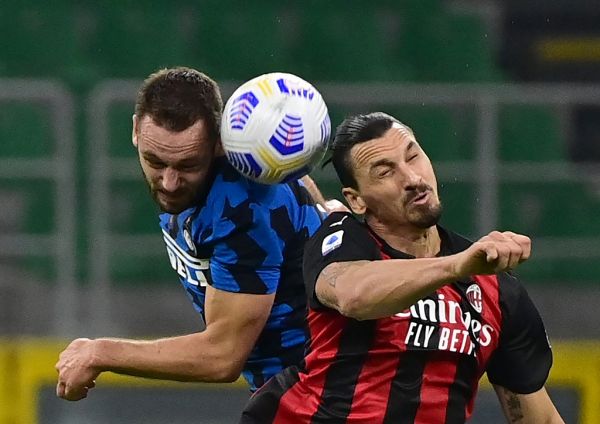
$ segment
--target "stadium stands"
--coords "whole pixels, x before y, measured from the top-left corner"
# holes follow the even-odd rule
[[[498,156],[504,161],[532,161],[536,162],[549,161],[565,161],[567,144],[560,123],[560,116],[548,106],[535,106],[512,105],[504,107],[500,114],[499,128],[501,143]]]
[[[183,64],[199,67],[220,80],[242,80],[271,69],[295,72],[312,81],[469,82],[496,82],[502,80],[484,24],[473,15],[458,15],[447,11],[438,0],[379,1],[376,6],[360,0],[303,3],[302,7],[269,0],[263,9],[246,5],[242,0],[231,2],[208,0],[197,3],[158,1],[150,8],[133,1],[109,1],[109,7],[90,1],[63,0],[49,4],[31,1],[9,3],[0,10],[0,29],[10,35],[10,44],[0,50],[0,77],[26,77],[57,78],[65,80],[83,103],[91,88],[104,78],[141,78],[160,66]],[[584,183],[575,182],[556,185],[507,183],[500,188],[500,226],[530,232],[537,236],[575,236],[600,235],[597,219],[600,202]],[[559,114],[549,106],[503,106],[499,118],[499,159],[510,162],[565,161],[566,141]],[[474,160],[476,151],[477,119],[474,109],[425,105],[419,107],[377,105],[412,125],[434,162]],[[51,154],[50,129],[52,124],[46,108],[24,103],[10,103],[0,114],[0,155],[4,157],[38,157]],[[111,228],[118,234],[157,234],[155,211],[141,180],[114,184]],[[440,181],[446,209],[445,222],[467,234],[475,235],[476,186],[468,182]],[[23,218],[18,227],[35,232],[47,231],[52,222],[52,187],[34,182],[10,183],[11,191],[25,192]],[[131,103],[115,105],[109,112],[110,156],[118,158],[135,158],[135,151],[130,145]],[[113,273],[118,281],[170,278],[168,266],[154,266],[153,259],[132,261],[115,258]],[[85,157],[87,133],[81,131],[79,156],[83,158],[78,170],[81,191],[85,191],[90,158]],[[540,281],[568,273],[549,273],[547,264],[540,260],[529,265],[530,279]],[[333,104],[330,116],[335,127],[350,110]],[[319,181],[327,194],[338,194],[337,181],[325,178]],[[80,275],[88,265],[84,254],[80,254]],[[2,182],[2,192],[10,185]],[[86,209],[80,208],[79,221]],[[262,13],[268,8],[277,12]]]

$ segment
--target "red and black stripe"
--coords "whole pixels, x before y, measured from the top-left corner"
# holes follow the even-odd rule
[[[498,279],[494,276],[477,276],[440,289],[428,297],[437,317],[446,316],[442,324],[433,318],[427,319],[405,314],[377,320],[359,321],[348,318],[330,309],[309,310],[308,319],[311,345],[304,362],[305,370],[289,369],[271,380],[254,395],[244,413],[241,424],[328,424],[341,423],[398,424],[463,423],[470,417],[479,378],[498,342],[496,337],[484,352],[480,348],[477,335],[471,326],[462,329],[456,321],[448,322],[447,310],[442,313],[439,308],[451,301],[460,304],[462,314],[470,313],[471,318],[490,324],[498,331],[501,327],[502,316],[496,308],[489,305],[499,305]],[[450,332],[469,333],[462,346],[474,343],[474,353],[461,347],[459,352],[439,347],[442,336],[447,342]],[[475,282],[479,285],[488,305],[480,314],[465,296],[467,289]],[[404,258],[408,256],[391,248],[377,237],[373,237],[381,253],[381,259]],[[408,336],[411,324],[420,331],[434,327],[426,346],[419,346],[423,336]],[[447,248],[446,254],[455,253],[452,242]]]

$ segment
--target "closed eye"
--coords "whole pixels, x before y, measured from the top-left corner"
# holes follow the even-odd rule
[[[193,162],[195,163],[183,164],[177,167],[184,172],[191,172],[196,170],[200,168],[201,164],[197,163],[199,162]]]
[[[165,167],[166,165],[162,162],[154,160],[150,160],[146,159],[147,164],[151,167],[155,169],[161,169]]]
[[[391,168],[385,168],[377,173],[377,175],[379,178],[383,178],[389,176],[391,176],[393,172],[393,169]]]

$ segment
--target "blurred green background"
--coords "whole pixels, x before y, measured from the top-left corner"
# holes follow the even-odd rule
[[[157,335],[197,330],[199,320],[187,304],[161,244],[156,209],[148,195],[130,140],[133,96],[142,79],[158,68],[183,65],[203,70],[222,85],[225,98],[237,84],[263,73],[278,71],[294,73],[313,83],[325,95],[334,127],[349,113],[385,110],[411,126],[435,165],[445,210],[443,224],[473,238],[493,228],[523,232],[534,239],[534,256],[518,270],[544,316],[551,337],[600,339],[596,306],[600,300],[600,97],[600,6],[590,1],[482,0],[336,0],[276,1],[206,0],[198,1],[60,0],[52,2],[0,0],[0,266],[0,336]],[[330,168],[315,170],[314,177],[326,195],[339,198],[339,184]]]

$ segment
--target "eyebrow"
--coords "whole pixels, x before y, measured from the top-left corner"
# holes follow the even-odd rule
[[[142,155],[145,159],[150,160],[158,161],[162,162],[162,161],[159,157],[154,154],[150,152],[142,152]]]
[[[416,146],[416,142],[411,140],[408,144],[406,148],[407,153],[410,149],[411,149]]]

